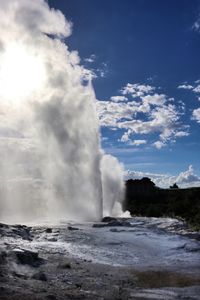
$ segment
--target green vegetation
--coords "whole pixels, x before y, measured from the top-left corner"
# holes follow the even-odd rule
[[[124,207],[125,210],[129,210],[132,215],[138,215],[152,217],[160,217],[164,216],[173,217],[180,217],[186,220],[187,222],[193,229],[198,230],[200,229],[200,188],[195,188],[179,189],[178,187],[174,187],[169,189],[161,189],[155,186],[155,184],[148,178],[144,178],[140,180],[133,180],[131,179],[126,182],[126,195]]]

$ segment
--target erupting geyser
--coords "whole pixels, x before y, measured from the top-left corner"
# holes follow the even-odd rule
[[[0,21],[0,153],[1,157],[0,166],[0,220],[15,222],[68,219],[75,220],[97,220],[101,218],[104,209],[107,214],[111,213],[116,201],[120,202],[123,197],[123,186],[122,169],[116,159],[102,154],[99,141],[99,128],[95,105],[95,95],[91,84],[90,73],[81,66],[77,51],[69,51],[63,40],[71,34],[71,25],[65,18],[61,12],[50,8],[44,0],[1,0]],[[119,174],[115,177],[116,170]]]

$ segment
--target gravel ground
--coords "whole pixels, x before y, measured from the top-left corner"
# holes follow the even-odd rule
[[[162,299],[166,300],[181,299],[200,299],[200,272],[191,263],[191,254],[188,259],[188,267],[185,266],[185,257],[184,264],[179,268],[177,264],[175,268],[160,264],[154,267],[147,265],[145,259],[143,266],[141,260],[141,268],[138,263],[130,265],[129,261],[128,252],[123,252],[124,256],[119,258],[119,262],[124,261],[124,265],[111,264],[108,259],[105,263],[100,261],[100,256],[95,259],[94,255],[101,256],[104,251],[110,250],[109,254],[109,258],[117,257],[116,251],[118,249],[120,257],[120,247],[123,235],[122,226],[116,227],[114,231],[112,227],[94,228],[90,225],[85,227],[79,224],[68,227],[64,225],[61,227],[43,227],[9,226],[0,224],[0,300],[17,300],[50,299],[54,300],[81,299],[95,300],[103,299],[107,300],[112,299],[120,300],[131,299]],[[139,231],[141,234],[141,226],[146,227],[139,222],[137,231],[125,233],[125,243],[128,247],[127,240],[130,234],[134,234]],[[87,256],[85,249],[81,255],[81,250],[84,245],[92,245]],[[194,258],[197,259],[198,248],[196,243],[191,250],[195,254]],[[183,253],[187,245],[181,239],[182,247],[176,248]],[[101,252],[91,252],[100,246],[102,246]],[[74,247],[77,246],[78,251],[72,254]],[[167,233],[163,231],[164,238],[166,238]],[[110,238],[110,243],[105,242]],[[110,255],[113,248],[113,256]],[[191,240],[192,246],[195,241]],[[130,227],[125,229],[130,231]],[[135,241],[139,243],[140,239]],[[131,251],[130,247],[127,251]],[[126,262],[126,254],[128,265]],[[102,235],[105,237],[104,241]],[[187,243],[189,246],[189,239]]]

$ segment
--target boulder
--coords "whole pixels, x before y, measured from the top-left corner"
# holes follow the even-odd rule
[[[97,223],[93,224],[94,229],[95,228],[108,227],[130,227],[132,226],[128,221],[123,219],[119,219],[113,218],[113,220],[108,221],[110,222],[104,223]]]
[[[108,224],[96,223],[91,226],[95,228],[100,228],[104,227],[109,226]]]
[[[45,274],[46,273],[40,272],[36,273],[32,276],[32,279],[43,281],[47,281],[47,278]]]
[[[109,222],[116,221],[117,219],[113,217],[107,216],[105,217],[103,217],[102,222],[108,223]]]
[[[49,294],[49,296],[48,294],[46,298],[50,300],[56,300],[57,299],[55,295]]]
[[[4,251],[0,251],[0,265],[6,264],[7,260],[7,253]]]
[[[39,257],[37,252],[33,252],[33,251],[17,249],[18,250],[14,250],[14,253],[17,259],[18,263],[25,265],[28,265],[32,267],[39,267],[42,263],[43,265],[44,261],[43,259]]]
[[[63,264],[59,264],[58,267],[62,269],[71,269],[71,264],[69,263],[65,263]]]
[[[75,230],[79,230],[80,229],[75,227],[69,226],[68,225],[68,230],[75,231]]]
[[[0,228],[9,228],[9,225],[1,223],[0,224]]]
[[[32,238],[30,233],[31,227],[28,227],[24,225],[15,225],[12,230],[13,233],[19,236],[23,239],[25,240],[32,241]]]

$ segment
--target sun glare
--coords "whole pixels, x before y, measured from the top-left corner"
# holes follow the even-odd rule
[[[1,101],[8,101],[12,102],[16,104],[23,102],[32,94],[40,89],[44,83],[45,79],[45,68],[41,58],[33,54],[24,47],[17,45],[10,45],[1,57],[0,60],[0,91]]]

